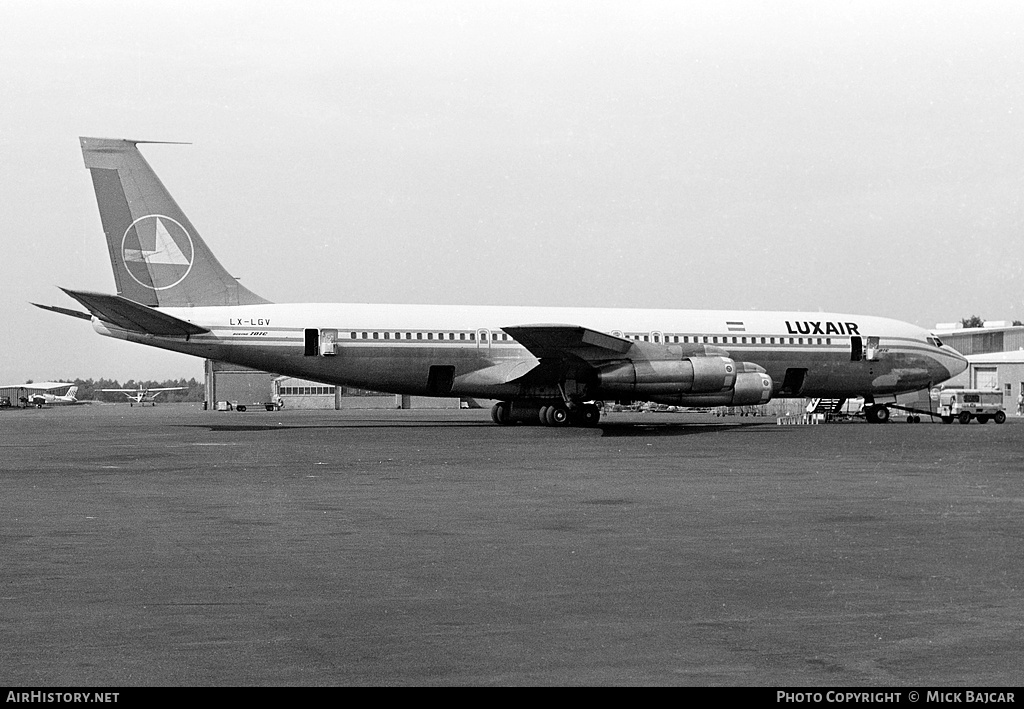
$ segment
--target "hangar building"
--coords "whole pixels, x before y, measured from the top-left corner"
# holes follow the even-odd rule
[[[464,405],[459,398],[414,397],[374,392],[347,387],[330,386],[317,382],[274,374],[213,360],[206,360],[204,366],[206,390],[206,408],[223,410],[240,406],[256,409],[268,406],[290,409],[323,409],[332,410],[372,408],[385,409],[459,408]]]
[[[383,409],[460,408],[462,402],[457,398],[412,397],[365,390],[350,387],[330,386],[321,383],[289,377],[281,376],[274,379],[274,395],[284,408],[297,409]]]
[[[956,324],[939,324],[933,332],[943,341],[967,357],[969,365],[966,371],[945,383],[944,386],[959,386],[967,388],[998,389],[1003,393],[1003,405],[1009,415],[1018,412],[1018,402],[1024,389],[1024,326],[1010,324],[1005,321],[986,321],[982,328],[964,328]]]

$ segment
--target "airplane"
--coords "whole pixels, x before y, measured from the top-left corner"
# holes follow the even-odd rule
[[[45,405],[68,405],[84,403],[79,401],[76,396],[79,387],[70,382],[40,382],[35,383],[0,385],[0,389],[16,388],[26,390],[25,395],[19,394],[19,402],[27,406],[31,405],[41,409]],[[68,386],[67,392],[62,395],[53,394],[51,391]]]
[[[600,420],[602,401],[649,401],[677,407],[762,405],[774,397],[865,398],[868,421],[886,422],[897,393],[929,388],[964,371],[967,359],[920,326],[882,317],[834,313],[707,310],[300,303],[273,303],[249,290],[224,269],[137,148],[148,141],[82,137],[80,143],[86,168],[90,171],[114,275],[117,295],[61,288],[89,312],[36,304],[57,313],[88,319],[101,335],[309,380],[399,394],[494,399],[490,418],[499,425],[520,422],[559,426],[595,426]]]
[[[161,393],[167,391],[173,391],[186,389],[186,387],[149,388],[141,386],[135,389],[100,389],[100,391],[107,392],[117,392],[124,393],[127,398],[133,402],[129,405],[133,407],[135,402],[141,405],[148,402],[155,407],[156,401],[156,397]]]

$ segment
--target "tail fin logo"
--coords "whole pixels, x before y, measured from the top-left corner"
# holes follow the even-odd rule
[[[191,236],[179,222],[165,215],[146,215],[135,220],[125,232],[122,241],[122,258],[126,269],[133,279],[142,286],[158,291],[171,288],[184,280],[192,268],[195,252]]]

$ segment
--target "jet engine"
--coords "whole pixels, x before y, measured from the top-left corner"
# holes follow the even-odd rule
[[[741,372],[737,374],[735,384],[731,390],[715,394],[704,394],[682,395],[677,405],[690,406],[737,406],[758,405],[768,403],[772,397],[773,382],[770,376],[763,372]],[[651,400],[663,403],[660,399],[655,398]]]
[[[767,403],[771,398],[773,382],[762,367],[752,363],[742,362],[738,363],[727,357],[710,356],[686,358],[679,360],[649,360],[625,362],[605,366],[598,371],[598,383],[602,397],[610,399],[629,399],[688,406],[751,405]]]

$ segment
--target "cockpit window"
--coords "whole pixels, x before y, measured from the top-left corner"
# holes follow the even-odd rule
[[[935,337],[926,337],[928,343],[936,347],[941,347],[944,345],[939,338]]]

